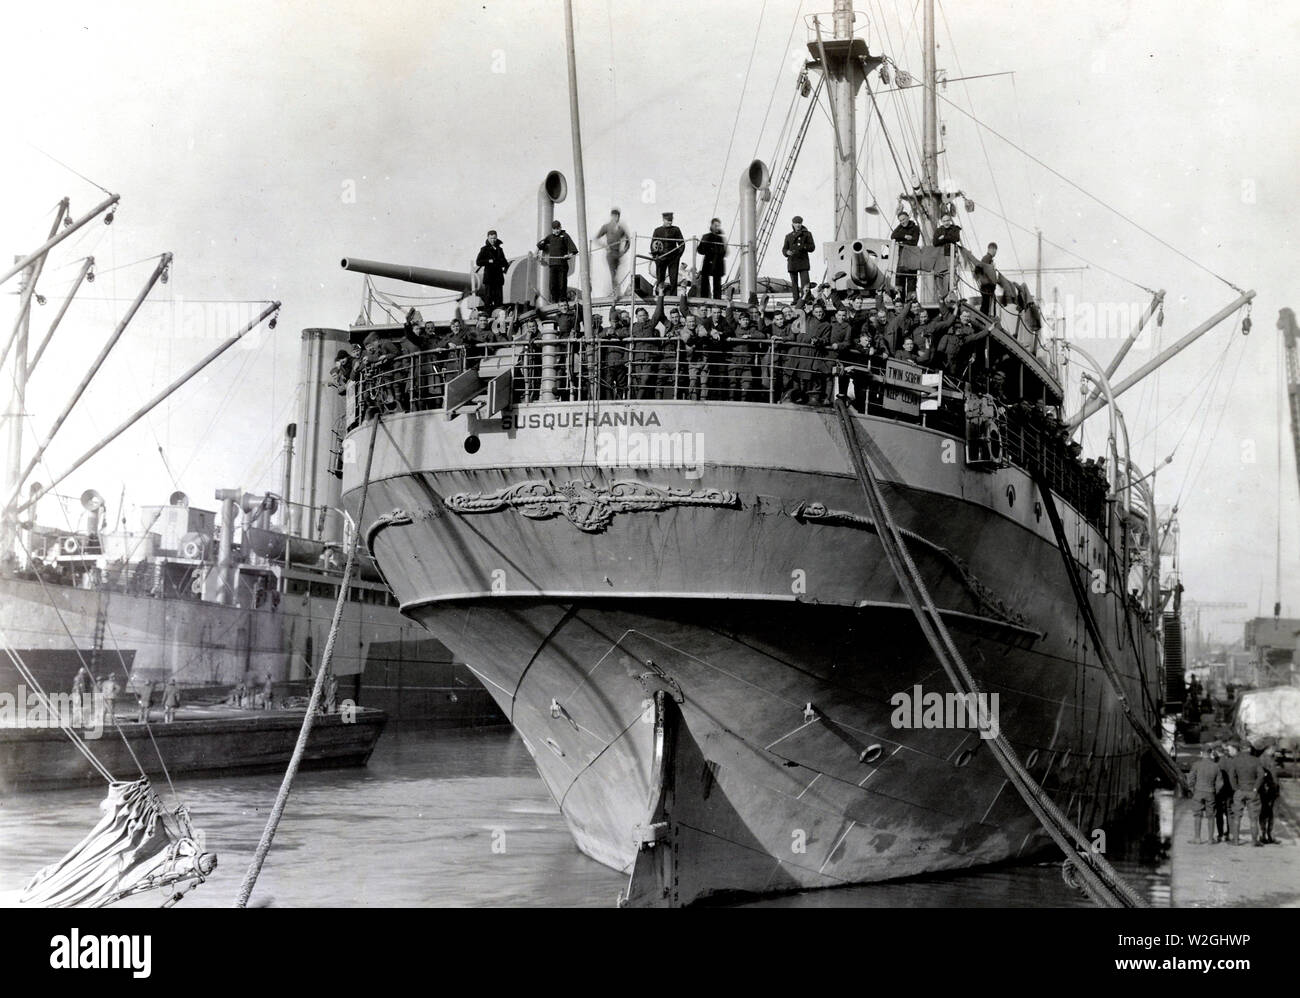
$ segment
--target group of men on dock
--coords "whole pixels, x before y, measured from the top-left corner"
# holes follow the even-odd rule
[[[1195,806],[1195,835],[1190,844],[1213,844],[1222,843],[1259,846],[1276,843],[1273,833],[1274,803],[1279,795],[1280,764],[1271,748],[1256,755],[1248,745],[1238,746],[1230,742],[1222,746],[1222,752],[1210,745],[1204,745],[1190,772],[1190,790]],[[1250,843],[1242,840],[1242,818],[1249,818]],[[1207,838],[1202,839],[1202,830],[1208,820],[1214,821]]]

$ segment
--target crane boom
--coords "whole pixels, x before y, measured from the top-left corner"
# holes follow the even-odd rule
[[[1286,362],[1286,375],[1291,431],[1298,478],[1300,478],[1300,352],[1298,352],[1297,339],[1300,335],[1295,314],[1291,308],[1280,308],[1277,325],[1284,335]]]

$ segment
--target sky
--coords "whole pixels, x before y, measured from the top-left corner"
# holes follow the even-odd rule
[[[65,194],[78,217],[112,190],[123,198],[112,226],[89,225],[51,254],[32,321],[38,341],[86,253],[96,256],[98,280],[80,293],[29,386],[24,448],[29,455],[164,250],[176,255],[168,284],[157,286],[32,476],[48,476],[274,299],[284,302],[277,329],[253,334],[57,490],[98,489],[129,523],[177,487],[209,509],[215,488],[279,489],[281,433],[294,414],[300,329],[352,323],[361,307],[362,279],[338,268],[343,255],[467,271],[487,228],[497,228],[511,256],[532,245],[537,185],[549,168],[568,175],[571,193],[556,214],[577,237],[562,7],[556,0],[500,3],[241,1],[198,6],[147,2],[27,4],[9,11],[0,56],[10,142],[0,167],[0,246],[16,255],[40,245]],[[1044,300],[1060,300],[1068,337],[1105,364],[1125,330],[1115,317],[1141,311],[1156,288],[1167,290],[1163,325],[1142,336],[1121,376],[1238,296],[1233,286],[1257,291],[1249,337],[1229,319],[1123,399],[1137,465],[1156,467],[1157,502],[1180,507],[1181,567],[1187,598],[1248,604],[1202,615],[1229,636],[1261,606],[1300,617],[1300,499],[1287,426],[1279,436],[1281,361],[1277,308],[1294,306],[1299,121],[1288,109],[1298,84],[1291,43],[1300,31],[1300,6],[1183,0],[1073,4],[952,0],[937,13],[938,65],[951,81],[940,92],[942,176],[976,205],[965,221],[968,246],[996,239],[1003,268],[1034,267],[1037,228],[1044,233]],[[737,177],[755,154],[780,169],[782,123],[808,106],[793,96],[810,29],[803,19],[830,0],[574,1],[589,231],[617,204],[631,230],[647,234],[665,209],[690,236],[718,215],[736,240]],[[921,95],[872,80],[899,162],[872,119],[859,162],[863,185],[860,235],[881,236],[916,157]],[[831,127],[816,110],[784,204],[822,240],[831,230]],[[921,76],[918,5],[858,0],[859,32],[909,74]],[[858,140],[875,114],[865,93],[858,100]],[[1089,449],[1104,446],[1104,417],[1087,425]],[[6,316],[16,314],[16,279],[3,287]],[[380,281],[391,293],[424,296],[422,288]],[[1280,530],[1281,588],[1274,584]],[[47,502],[42,520],[63,515]]]

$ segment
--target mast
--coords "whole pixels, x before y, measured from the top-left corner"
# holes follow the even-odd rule
[[[924,0],[923,55],[924,84],[923,107],[922,194],[923,210],[933,225],[937,225],[939,217],[940,192],[939,188],[937,122],[937,71],[936,66],[934,0]]]
[[[22,443],[26,406],[26,389],[28,378],[28,348],[32,299],[46,259],[46,253],[42,252],[32,256],[22,271],[20,286],[19,316],[9,342],[15,344],[12,364],[13,370],[11,402],[8,426],[8,449],[3,489],[6,495],[12,488],[15,492],[20,488],[22,480]],[[6,561],[16,554],[14,548],[17,537],[17,522],[11,511],[6,510],[0,530],[0,560]],[[70,201],[65,197],[59,203],[46,243],[55,238],[66,216]],[[6,343],[5,353],[10,348]]]
[[[585,179],[581,141],[573,19],[572,0],[565,0],[565,26],[573,153],[575,173],[575,185],[577,216],[579,280],[582,299],[584,336],[589,339],[595,336],[592,307],[585,192]]]
[[[864,39],[854,37],[854,12],[852,0],[835,0],[832,18],[832,38],[822,38],[820,22],[816,16],[811,19],[815,36],[808,46],[813,60],[812,67],[821,71],[826,81],[835,141],[833,178],[834,184],[834,241],[851,242],[858,234],[858,200],[856,128],[856,98],[867,73],[881,61],[870,56]]]

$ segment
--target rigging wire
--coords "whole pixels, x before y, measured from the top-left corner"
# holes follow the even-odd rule
[[[1198,440],[1203,446],[1203,458],[1193,473],[1189,467],[1189,472],[1180,486],[1174,505],[1181,508],[1183,495],[1192,487],[1203,471],[1213,450],[1212,445],[1222,425],[1223,419],[1228,409],[1227,400],[1232,397],[1232,391],[1246,353],[1244,345],[1239,353],[1237,362],[1225,393],[1224,404],[1218,407],[1219,411],[1214,430],[1208,439],[1202,433],[1198,435]],[[1202,430],[1213,407],[1206,406],[1207,419],[1202,421]]]
[[[741,90],[740,98],[732,128],[724,161],[721,178],[717,187],[712,214],[716,216],[718,204],[721,196],[721,192],[726,179],[730,156],[743,107],[749,79],[757,49],[763,19],[765,12],[767,0],[763,0],[758,20],[753,44]]]
[[[58,159],[51,154],[27,140],[26,144],[35,151],[42,154],[52,161],[75,175],[82,180],[106,194],[110,194],[114,193],[79,172],[64,162]]]
[[[936,91],[935,96],[968,117],[979,126],[1004,142],[1074,189],[1196,267],[1240,294],[1244,293],[1243,289],[1143,226],[1132,218],[1084,188],[977,117]]]
[[[1005,216],[1006,210],[988,150],[982,133],[977,130],[977,135],[999,208]],[[953,56],[954,63],[960,76],[965,77],[956,49],[955,44],[943,5],[938,4]],[[1007,234],[1011,242],[1011,249],[1018,269],[1023,267],[1015,239],[1008,224]],[[962,84],[967,103],[970,107],[973,115],[974,106],[968,82],[963,79]],[[945,155],[945,165],[949,161]]]

